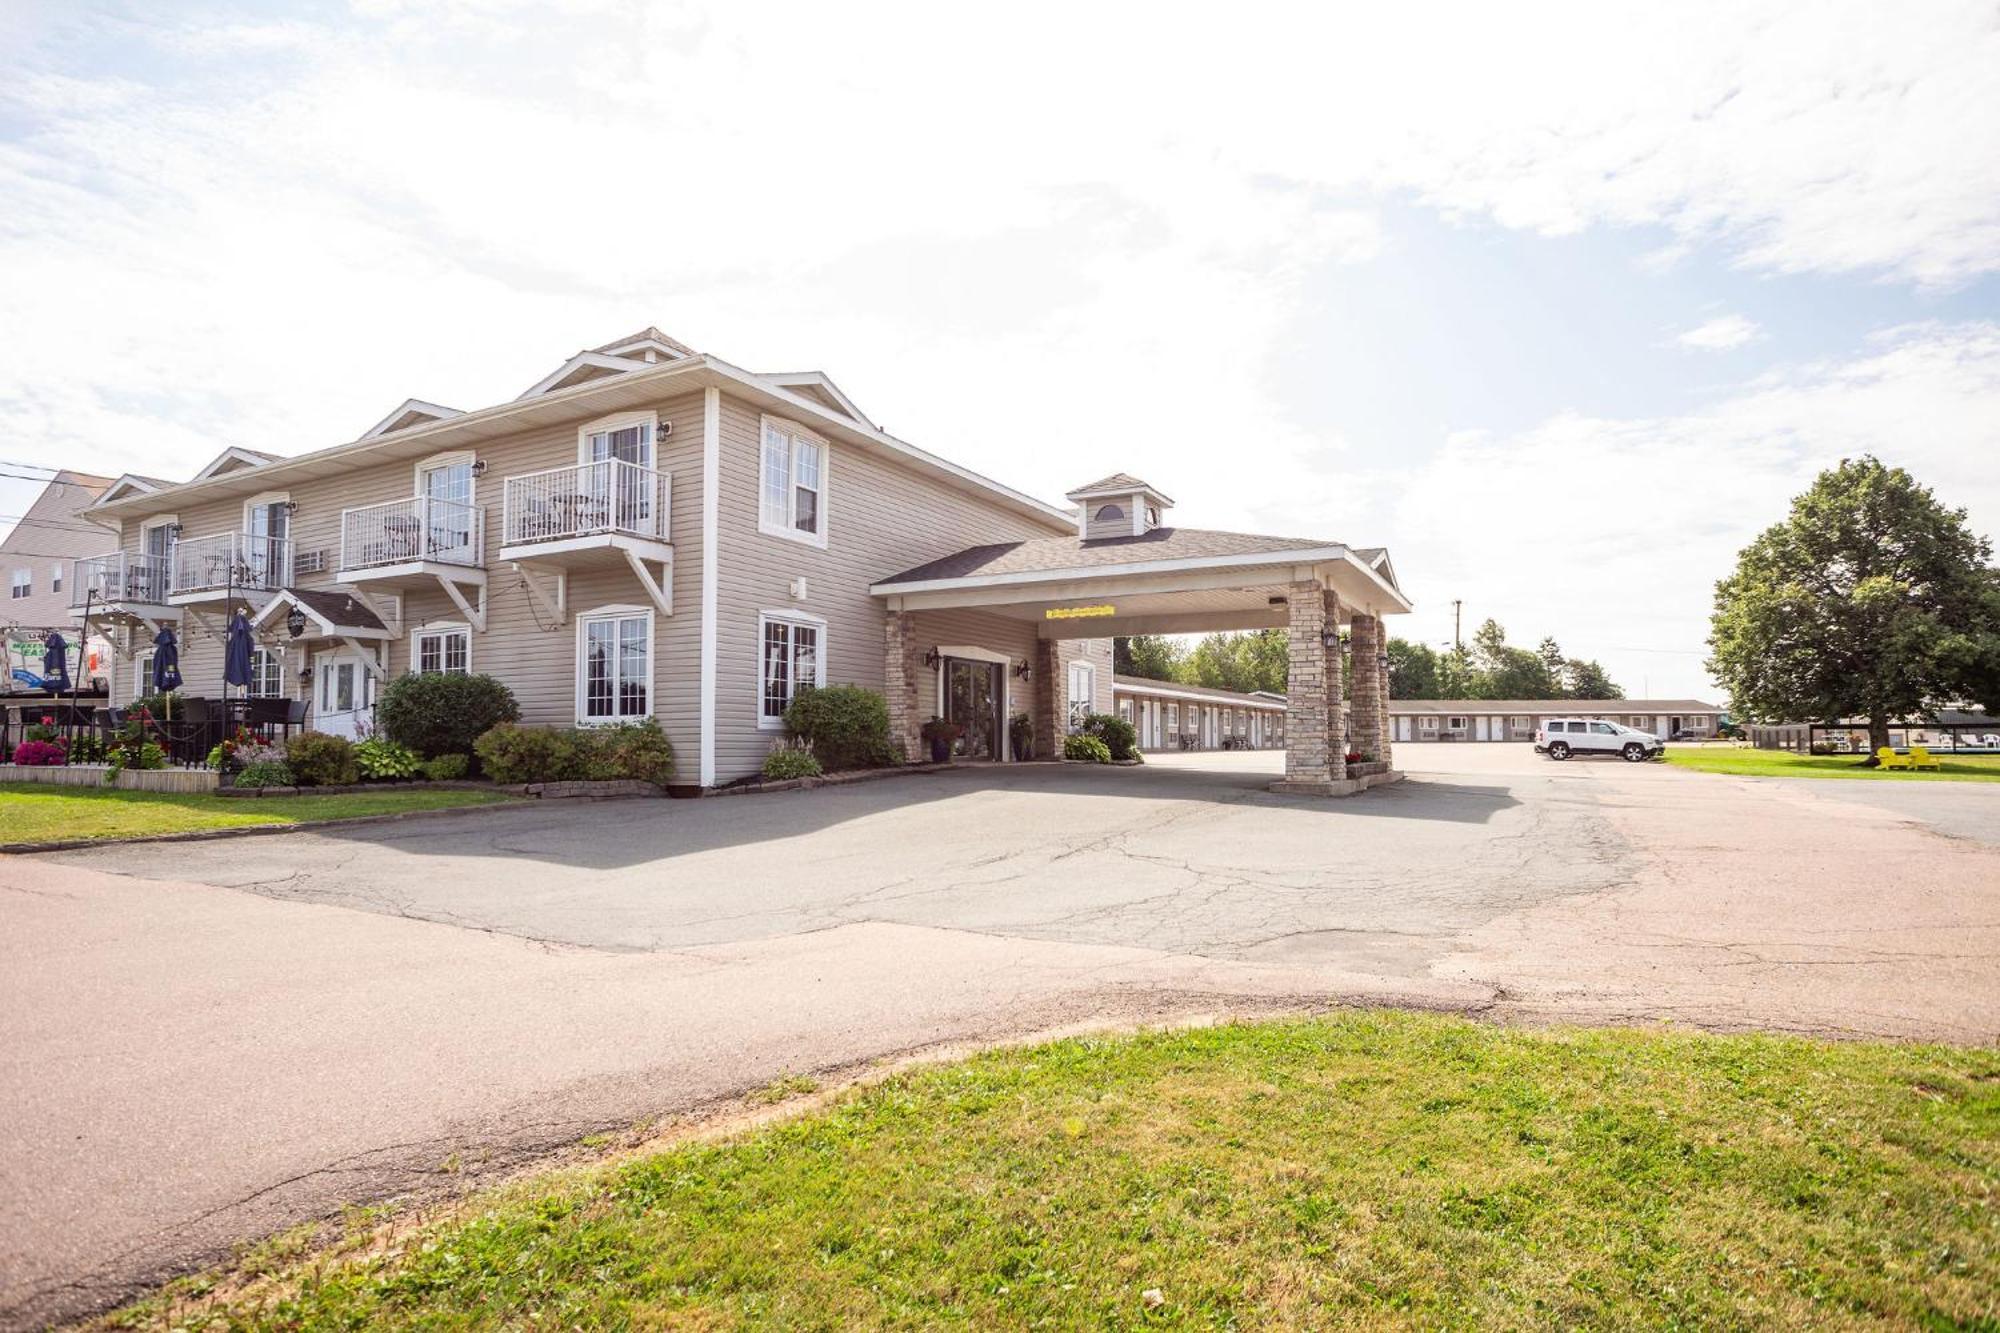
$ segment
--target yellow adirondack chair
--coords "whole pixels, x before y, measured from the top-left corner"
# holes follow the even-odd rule
[[[1898,755],[1891,747],[1879,747],[1877,753],[1878,765],[1882,770],[1899,769],[1909,769],[1913,767],[1913,756]]]
[[[1928,769],[1941,770],[1941,763],[1931,755],[1927,748],[1922,746],[1912,746],[1908,758],[1909,766],[1916,769]]]

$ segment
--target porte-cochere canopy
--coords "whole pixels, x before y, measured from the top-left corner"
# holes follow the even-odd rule
[[[920,617],[970,613],[1016,623],[1017,631],[1032,634],[1039,649],[1033,678],[1038,752],[1051,753],[1063,719],[1058,696],[1062,645],[1069,640],[1285,627],[1289,649],[1286,777],[1277,790],[1343,795],[1391,778],[1383,617],[1411,611],[1385,550],[1325,541],[1159,526],[1143,483],[1119,475],[1130,495],[1130,529],[1125,504],[1092,507],[1086,487],[1078,535],[977,546],[908,569],[871,585],[889,614],[886,666],[892,721],[915,754],[918,661],[923,649]],[[1338,635],[1349,633],[1353,679],[1344,679]]]

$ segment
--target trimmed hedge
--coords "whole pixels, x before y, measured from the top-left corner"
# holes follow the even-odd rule
[[[486,775],[499,784],[634,779],[663,785],[673,777],[675,763],[672,747],[655,720],[589,728],[542,728],[503,723],[489,729],[473,743]]]
[[[894,762],[896,757],[889,744],[889,717],[884,695],[857,685],[801,689],[784,715],[785,725],[792,735],[806,742],[824,770],[880,766]]]
[[[353,744],[343,738],[306,730],[285,743],[285,763],[299,786],[331,786],[355,784],[360,777]]]
[[[1104,741],[1112,760],[1127,761],[1138,757],[1136,727],[1115,714],[1094,713],[1086,716],[1083,726],[1083,733]]]
[[[505,684],[488,675],[425,673],[400,676],[384,686],[376,707],[375,721],[388,739],[416,751],[424,759],[471,752],[477,739],[497,724],[516,722],[520,715],[517,700]]]

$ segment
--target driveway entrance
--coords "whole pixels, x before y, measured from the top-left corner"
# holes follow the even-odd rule
[[[1523,745],[1433,746],[1409,756],[1411,780],[1350,802],[1300,802],[1264,790],[1284,760],[1278,751],[1176,751],[1129,770],[1077,765],[983,765],[804,793],[688,802],[558,803],[351,830],[0,859],[0,1306],[0,1324],[39,1323],[117,1300],[141,1283],[348,1202],[465,1187],[532,1156],[799,1073],[851,1066],[940,1042],[975,1042],[1068,1024],[1356,1002],[1424,1004],[1528,1021],[1556,1019],[1991,1041],[2000,1035],[2000,932],[1991,905],[2000,874],[2000,787],[1934,783],[1870,796],[1871,783],[1739,781],[1652,765],[1547,763]],[[1950,809],[1952,837],[1933,832],[1923,811]],[[1922,875],[1883,877],[1881,865],[1922,866]]]

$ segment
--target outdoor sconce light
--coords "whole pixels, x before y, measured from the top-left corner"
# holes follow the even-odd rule
[[[302,661],[298,671],[298,678],[302,686],[309,686],[312,679],[312,669],[309,661]]]
[[[928,668],[936,668],[940,661],[940,657],[935,647],[927,651],[922,660],[924,666]]]
[[[283,509],[288,517],[295,516],[298,510],[299,506],[297,501],[288,499],[282,502],[279,507]]]
[[[1025,660],[1013,667],[1013,674],[1017,679],[1028,680],[1031,676],[1031,664]]]
[[[471,466],[471,473],[475,478],[484,476],[488,467],[486,460],[482,459],[476,459]]]
[[[1390,661],[1388,654],[1385,652],[1380,652],[1377,657],[1377,664],[1378,668],[1384,669],[1388,668]]]
[[[177,522],[167,525],[169,534],[173,539],[177,540],[183,535],[183,525]]]
[[[1329,651],[1337,651],[1340,643],[1340,637],[1337,628],[1329,626],[1322,632],[1322,644]]]
[[[297,639],[303,635],[307,623],[305,615],[300,607],[294,606],[288,615],[286,621],[286,628],[289,634],[293,639]]]

